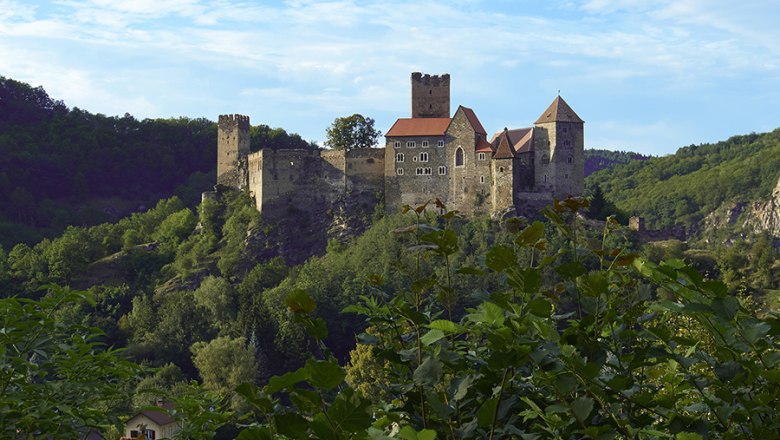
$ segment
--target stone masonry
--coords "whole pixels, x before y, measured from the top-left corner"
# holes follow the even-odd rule
[[[530,128],[498,130],[488,141],[487,133],[472,109],[460,105],[450,118],[450,75],[432,76],[416,72],[411,75],[411,118],[401,118],[387,131],[385,148],[341,150],[280,150],[262,149],[250,154],[249,137],[249,117],[240,115],[223,115],[219,117],[218,150],[218,183],[236,189],[249,189],[255,198],[257,209],[265,215],[282,218],[294,216],[298,212],[313,212],[349,198],[351,204],[360,203],[363,211],[371,209],[383,196],[388,212],[405,205],[416,206],[439,198],[449,209],[455,209],[469,216],[480,214],[532,214],[555,199],[582,195],[584,184],[584,123],[559,95]]]

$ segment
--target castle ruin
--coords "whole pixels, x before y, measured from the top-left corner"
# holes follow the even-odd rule
[[[388,211],[398,210],[403,205],[417,206],[438,198],[450,208],[468,215],[483,214],[532,214],[555,199],[582,195],[584,184],[584,122],[559,95],[530,127],[500,130],[490,137],[472,109],[460,105],[450,117],[450,75],[432,76],[416,72],[411,74],[411,117],[398,119],[387,132],[384,148],[341,150],[261,149],[250,154],[249,135],[249,117],[240,115],[221,115],[218,126],[218,184],[237,189],[248,189],[255,198],[257,209],[266,216],[285,217],[300,211],[309,212],[349,198],[359,201],[363,209],[373,208],[383,196]]]

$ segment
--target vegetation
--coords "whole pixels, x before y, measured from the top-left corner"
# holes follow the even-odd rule
[[[586,187],[600,186],[606,198],[628,215],[640,215],[646,219],[648,227],[661,228],[679,224],[689,227],[697,225],[709,214],[726,202],[749,201],[768,197],[777,182],[778,176],[776,163],[780,163],[780,129],[767,133],[735,136],[725,141],[713,144],[693,145],[679,149],[676,154],[618,165],[609,170],[598,171],[586,179]]]
[[[327,139],[324,143],[330,148],[340,150],[348,150],[354,148],[369,148],[377,145],[377,140],[382,132],[374,128],[374,120],[371,118],[367,118],[359,114],[354,114],[348,117],[342,117],[336,118],[331,126],[327,129],[326,133]]]

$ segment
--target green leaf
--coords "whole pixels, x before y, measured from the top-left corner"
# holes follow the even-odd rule
[[[498,402],[497,396],[489,399],[485,401],[478,411],[477,420],[478,426],[482,427],[486,427],[492,425],[494,415],[497,410]]]
[[[729,296],[712,299],[712,308],[715,313],[721,318],[729,321],[733,320],[737,313],[739,309],[739,302],[735,297]]]
[[[295,413],[286,413],[278,414],[278,413],[273,416],[276,429],[280,434],[293,438],[306,438],[309,422],[301,416]]]
[[[440,319],[436,320],[425,326],[431,329],[437,329],[448,333],[452,333],[464,331],[463,327],[449,320]]]
[[[432,440],[436,439],[436,431],[428,429],[424,429],[421,431],[417,431],[412,427],[407,425],[400,429],[399,434],[400,438],[407,440]]]
[[[485,261],[487,266],[491,269],[498,272],[517,265],[516,255],[513,249],[504,245],[496,245],[487,252]]]
[[[315,302],[307,292],[301,289],[291,291],[285,299],[285,303],[289,310],[294,313],[302,313],[307,314],[313,311],[316,306]]]
[[[327,412],[329,420],[341,430],[348,433],[356,433],[368,429],[372,422],[372,418],[368,411],[370,405],[368,401],[362,399],[347,388],[339,394]]]
[[[322,361],[311,359],[306,362],[306,367],[309,377],[309,381],[313,386],[327,390],[332,389],[341,384],[346,375],[344,371],[337,363],[328,361]]]
[[[274,440],[274,437],[269,427],[248,427],[240,432],[236,439],[239,440]]]
[[[420,339],[422,343],[428,346],[444,338],[446,338],[446,334],[442,331],[438,329],[432,329],[423,336]]]
[[[541,221],[536,221],[525,228],[517,237],[515,241],[518,245],[525,246],[532,246],[542,237],[544,233],[544,225]]]
[[[468,317],[472,322],[480,324],[486,324],[499,327],[503,325],[505,320],[504,311],[501,307],[494,303],[490,302],[483,302],[477,309],[476,311],[468,315]]]
[[[460,267],[455,273],[459,274],[470,275],[482,276],[486,275],[486,272],[482,270],[476,268],[470,267]]]
[[[283,375],[271,377],[268,384],[264,389],[265,392],[270,395],[282,390],[290,387],[296,384],[309,379],[309,371],[307,367],[303,367],[293,372],[287,373]]]
[[[579,398],[572,402],[571,407],[573,413],[577,419],[579,421],[587,425],[587,419],[589,415],[593,409],[594,404],[594,400],[589,397],[584,396]]]
[[[543,317],[547,317],[551,316],[553,309],[553,305],[548,301],[542,298],[536,298],[528,303],[527,310],[531,313],[537,316]]]
[[[415,370],[413,374],[413,379],[416,384],[432,386],[438,383],[442,374],[442,365],[440,361],[433,357],[427,357],[423,363],[418,367]]]

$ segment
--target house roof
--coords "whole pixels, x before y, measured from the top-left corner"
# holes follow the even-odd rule
[[[493,152],[493,145],[485,139],[480,137],[477,142],[475,146],[475,151],[478,152]]]
[[[533,128],[523,128],[510,130],[505,128],[505,129],[494,134],[491,142],[496,148],[496,153],[495,158],[503,158],[514,157],[517,153],[533,152]],[[504,148],[500,147],[502,142],[507,143],[506,148],[509,148],[509,152]]]
[[[451,121],[451,118],[399,118],[387,132],[385,137],[394,137],[433,136],[443,136],[445,133]]]
[[[464,106],[460,106],[463,110],[469,122],[476,133],[486,135],[487,133],[473,110]]]
[[[560,96],[557,96],[547,109],[542,114],[537,120],[536,124],[552,122],[568,122],[585,123]]]
[[[142,416],[147,418],[152,421],[158,425],[163,426],[177,422],[163,409],[157,410],[149,410],[143,410],[128,420],[125,424],[128,425],[135,419]]]

